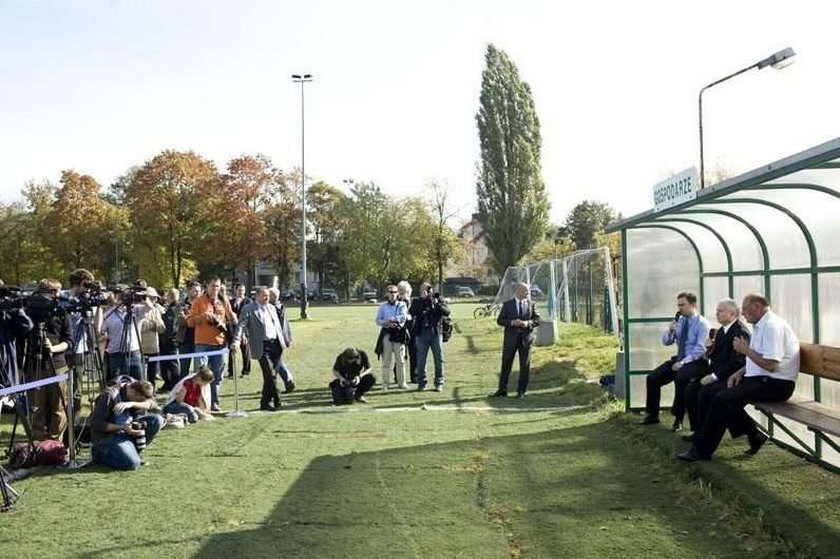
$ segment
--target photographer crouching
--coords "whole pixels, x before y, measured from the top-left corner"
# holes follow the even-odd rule
[[[39,380],[67,373],[68,369],[64,354],[69,349],[71,338],[67,319],[57,300],[61,285],[56,279],[41,279],[34,293],[26,301],[26,313],[32,320],[35,326],[29,335],[25,338],[26,344],[23,354],[24,358],[24,373],[27,381]],[[65,380],[43,386],[37,390],[32,425],[34,438],[41,440],[47,439],[62,440],[67,424],[66,406],[67,402],[67,384]]]
[[[148,412],[158,409],[154,396],[154,387],[149,381],[139,381],[127,376],[120,376],[115,379],[96,399],[91,417],[92,462],[121,470],[135,470],[143,463],[140,454],[153,439],[163,426],[164,421],[161,415]]]

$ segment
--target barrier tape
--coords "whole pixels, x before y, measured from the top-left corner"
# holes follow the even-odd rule
[[[26,391],[32,389],[39,388],[43,386],[64,381],[68,379],[68,374],[65,373],[51,377],[18,385],[3,389],[0,389],[0,397],[10,394]]]
[[[150,357],[148,358],[148,362],[155,362],[173,360],[188,359],[198,357],[205,357],[228,354],[229,352],[228,348],[222,348],[224,349],[207,352],[197,352],[185,354],[162,355]]]

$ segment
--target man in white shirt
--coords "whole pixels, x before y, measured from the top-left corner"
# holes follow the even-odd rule
[[[767,440],[744,409],[747,404],[764,401],[786,401],[793,393],[799,370],[800,352],[798,339],[788,324],[769,309],[769,303],[762,294],[750,294],[745,297],[742,304],[742,313],[748,322],[754,325],[754,331],[749,343],[743,338],[736,338],[733,342],[733,349],[747,358],[745,367],[731,375],[727,382],[727,389],[718,392],[714,397],[699,436],[689,451],[678,454],[678,458],[688,461],[708,460],[717,448],[727,427],[734,438],[747,434],[750,447],[745,453],[755,455]]]
[[[277,376],[282,364],[282,355],[287,346],[280,317],[275,306],[269,302],[269,293],[267,288],[258,288],[255,297],[255,302],[247,305],[242,309],[230,348],[232,352],[238,347],[244,335],[248,337],[253,358],[258,359],[263,375],[263,385],[260,404],[260,409],[264,411],[274,411],[281,405],[280,396],[277,385]]]

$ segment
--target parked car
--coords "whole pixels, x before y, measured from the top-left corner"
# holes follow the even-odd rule
[[[532,285],[530,289],[530,294],[532,299],[538,299],[542,297],[543,297],[543,293],[541,289],[537,286],[536,285]]]
[[[325,302],[338,303],[339,299],[338,294],[335,289],[327,288],[322,290],[321,295],[321,300]]]
[[[377,300],[377,294],[376,292],[371,290],[367,290],[362,293],[362,301],[367,302],[376,302]]]
[[[280,293],[280,300],[283,301],[294,301],[298,300],[297,294],[292,290],[287,290]]]
[[[471,288],[467,286],[457,286],[455,289],[455,296],[461,298],[470,298],[475,297],[475,294]]]

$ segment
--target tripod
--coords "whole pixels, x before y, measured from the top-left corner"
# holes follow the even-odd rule
[[[121,317],[117,315],[122,321],[118,349],[118,353],[120,362],[116,372],[113,370],[113,366],[109,367],[109,380],[121,374],[128,374],[139,380],[145,380],[145,369],[141,360],[138,364],[138,367],[132,375],[132,355],[135,351],[142,356],[142,347],[141,342],[140,329],[137,323],[133,301],[128,302],[124,301],[108,313],[104,321],[113,320],[114,313],[118,313],[121,308],[124,308],[125,315]],[[137,350],[132,350],[132,332],[137,343]]]
[[[75,390],[73,394],[74,406],[78,412],[81,405],[82,397],[86,391],[91,406],[97,395],[106,385],[102,355],[100,351],[92,320],[92,312],[89,308],[81,312],[71,314],[71,323],[74,328],[71,352],[73,362]],[[78,399],[75,392],[78,391]]]

